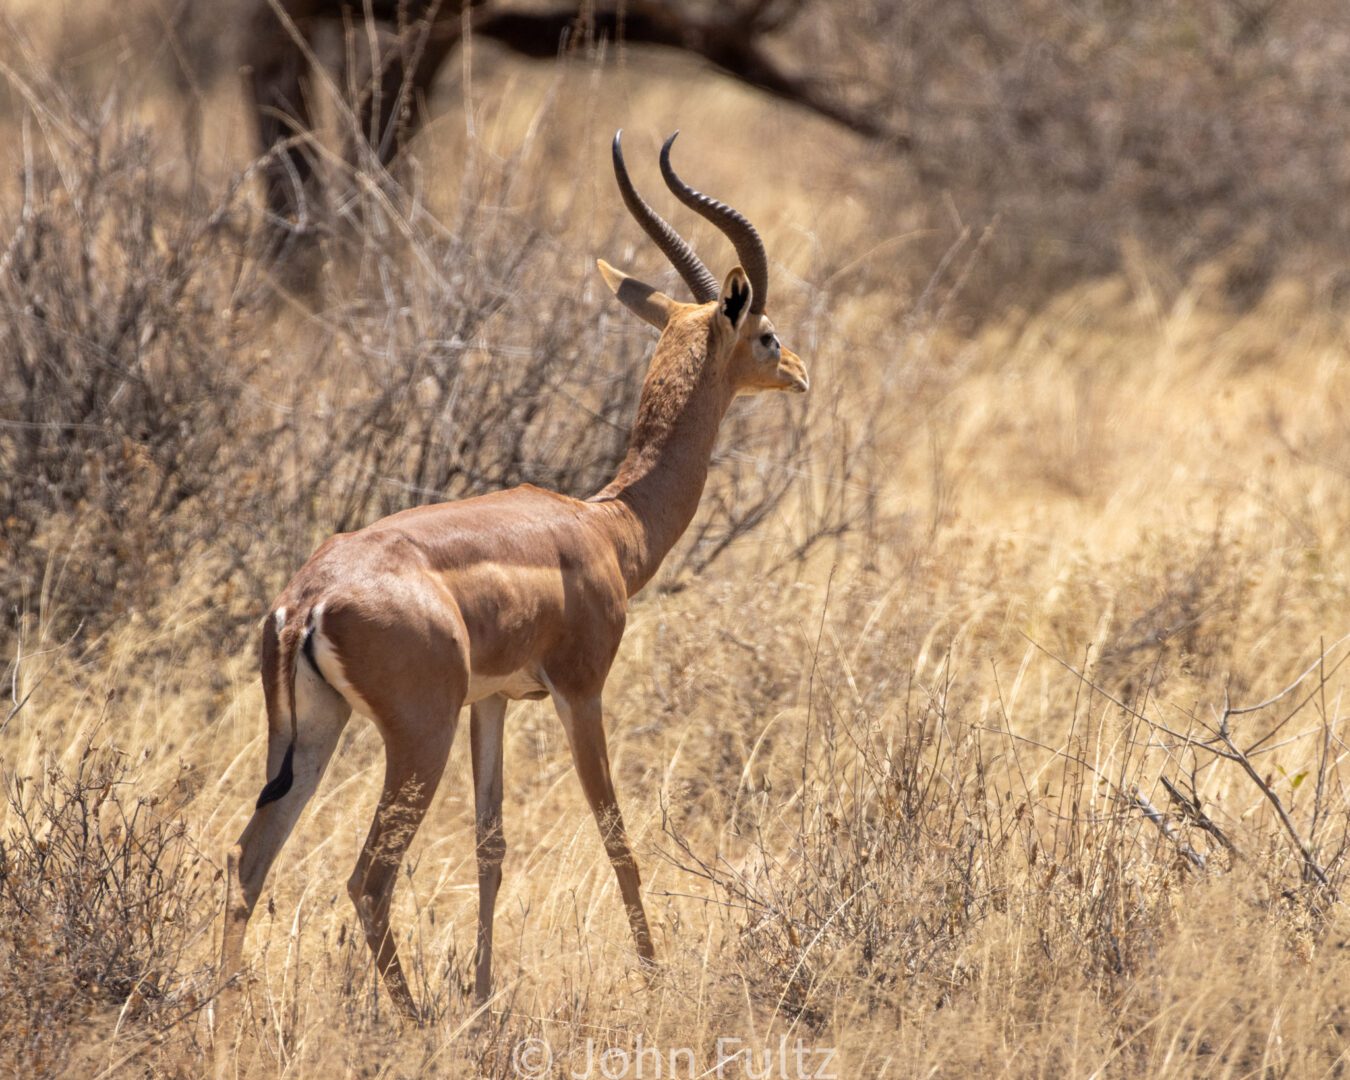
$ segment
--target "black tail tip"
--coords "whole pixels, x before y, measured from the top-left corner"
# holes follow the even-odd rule
[[[279,800],[289,792],[293,782],[293,756],[295,747],[293,742],[288,746],[279,773],[265,785],[257,801],[256,808],[260,808],[269,803]]]

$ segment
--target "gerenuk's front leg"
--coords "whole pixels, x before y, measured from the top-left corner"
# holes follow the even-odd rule
[[[596,818],[607,853],[614,868],[639,957],[645,962],[654,962],[655,956],[648,923],[640,893],[640,879],[615,794],[610,770],[600,697],[570,698],[554,693],[555,705],[568,736],[576,769],[584,792]]]
[[[505,842],[502,827],[504,722],[508,701],[499,694],[472,705],[470,730],[476,811],[476,849],[479,885],[479,908],[476,949],[475,1000],[478,1005],[485,1004],[491,992],[492,947],[495,904],[501,880],[501,869],[505,851]]]

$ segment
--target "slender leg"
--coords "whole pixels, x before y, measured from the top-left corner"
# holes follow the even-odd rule
[[[654,951],[649,928],[640,894],[640,880],[613,787],[599,696],[571,699],[555,694],[554,701],[570,742],[575,765],[585,794],[598,823],[605,846],[616,875],[638,954],[643,961],[654,962]]]
[[[383,789],[372,825],[348,887],[378,969],[395,1004],[411,1021],[420,1017],[398,957],[396,944],[389,927],[390,906],[400,864],[437,790],[453,739],[459,708],[458,703],[448,713],[427,717],[423,722],[383,726],[386,746],[386,771]]]
[[[505,843],[502,827],[503,777],[503,738],[507,699],[498,694],[471,706],[471,741],[476,810],[476,846],[479,888],[479,908],[476,949],[475,1002],[481,1006],[490,996],[494,913],[497,894],[501,882]]]
[[[268,776],[275,778],[283,772],[283,764],[289,752],[292,781],[287,791],[258,806],[227,861],[226,923],[222,951],[221,978],[228,979],[241,969],[243,940],[247,924],[273,862],[291,832],[303,808],[314,793],[352,710],[343,698],[315,676],[303,663],[297,669],[298,743],[290,748],[292,734],[289,720],[272,728],[269,735]]]

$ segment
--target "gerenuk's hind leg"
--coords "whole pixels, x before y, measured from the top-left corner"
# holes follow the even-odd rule
[[[293,732],[288,718],[271,724],[269,731],[268,769],[269,781],[249,822],[227,859],[227,891],[221,974],[224,981],[240,971],[245,930],[275,858],[291,832],[303,808],[314,793],[351,712],[349,704],[310,668],[307,660],[299,658],[296,668],[296,742],[291,746]]]
[[[396,1006],[411,1020],[419,1020],[418,1010],[404,974],[389,925],[390,906],[399,866],[437,790],[453,740],[460,704],[459,700],[426,714],[378,719],[386,746],[386,775],[376,814],[348,887],[378,969]]]

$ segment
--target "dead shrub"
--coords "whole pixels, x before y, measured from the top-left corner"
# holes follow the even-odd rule
[[[21,202],[0,206],[6,242],[0,262],[0,448],[0,550],[5,556],[0,592],[7,622],[39,608],[60,625],[100,625],[170,582],[189,544],[211,535],[219,515],[200,515],[190,531],[180,528],[180,514],[216,489],[238,435],[247,370],[222,358],[236,355],[238,332],[217,288],[234,268],[212,246],[213,220],[174,211],[157,171],[155,142],[146,131],[118,124],[88,121],[72,110],[38,117],[48,123],[45,143],[26,125],[28,159]],[[59,600],[65,615],[57,619],[48,587],[57,567],[64,583]]]
[[[1263,737],[1246,732],[1251,757],[1198,720],[1179,733],[1169,725],[1178,708],[1155,687],[1121,700],[1062,663],[1042,689],[1044,704],[1055,712],[1053,744],[1026,732],[1031,722],[1004,711],[1010,688],[995,671],[992,700],[971,677],[964,640],[926,642],[919,660],[896,627],[874,624],[860,635],[839,628],[869,623],[853,607],[862,598],[848,590],[812,632],[809,713],[791,723],[731,735],[720,783],[709,788],[693,777],[663,809],[664,857],[705,887],[744,986],[761,1013],[827,1032],[842,1000],[873,1015],[911,1016],[963,1000],[969,986],[1001,985],[1011,1000],[1032,999],[1046,986],[1085,985],[1102,1000],[1127,1005],[1177,929],[1178,897],[1226,875],[1245,897],[1244,917],[1278,923],[1305,952],[1328,933],[1328,906],[1344,876],[1346,838],[1340,779],[1328,748],[1339,744],[1337,720],[1326,713],[1317,764],[1290,776],[1257,759],[1298,713],[1324,709],[1325,683],[1346,657],[1338,651],[1273,702],[1288,715]],[[727,821],[714,843],[690,838],[699,817],[693,803]],[[1010,934],[1018,940],[1015,956],[989,944]],[[784,706],[769,698],[756,710],[761,719]],[[1265,796],[1268,813],[1252,815],[1250,799]]]
[[[6,834],[0,837],[0,961],[7,975],[0,983],[0,1052],[14,1069],[48,1076],[58,1071],[79,1040],[84,1022],[124,1015],[133,1025],[150,1026],[179,1019],[194,1006],[184,955],[207,901],[210,866],[195,849],[181,821],[160,815],[152,798],[131,794],[135,776],[124,754],[113,746],[87,742],[71,770],[52,763],[37,777],[21,776],[7,769],[2,773],[9,818]]]

